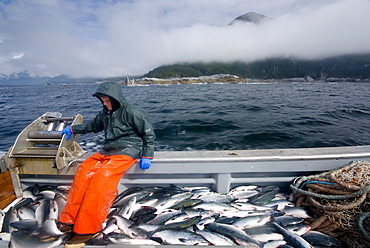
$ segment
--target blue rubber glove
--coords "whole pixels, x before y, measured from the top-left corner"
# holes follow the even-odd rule
[[[145,170],[150,168],[151,164],[151,159],[147,158],[141,158],[140,163],[140,169]]]
[[[73,134],[71,130],[71,128],[72,127],[68,126],[67,127],[66,126],[62,132],[62,135],[66,134],[66,140],[69,140],[71,135]]]

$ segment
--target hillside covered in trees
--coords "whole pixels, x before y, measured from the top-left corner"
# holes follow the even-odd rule
[[[370,79],[370,54],[364,55],[350,55],[328,58],[320,60],[301,60],[293,58],[273,58],[251,62],[251,63],[238,62],[226,63],[222,62],[204,63],[182,63],[157,67],[146,74],[142,77],[166,78],[181,77],[192,77],[207,76],[217,74],[229,74],[238,76],[244,78],[267,79],[273,79],[296,78],[305,77],[309,76],[315,80],[325,80],[329,78],[343,78]]]

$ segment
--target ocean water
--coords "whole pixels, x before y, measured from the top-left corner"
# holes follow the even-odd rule
[[[145,87],[132,87],[122,86],[123,94],[129,102],[140,107],[146,111],[157,135],[156,144],[156,151],[215,150],[295,148],[370,145],[370,106],[369,83],[358,83],[273,83],[251,84],[204,84],[152,85]],[[85,121],[91,120],[101,108],[100,101],[92,96],[98,85],[73,85],[69,86],[53,85],[33,85],[7,86],[1,85],[0,90],[0,151],[7,151],[22,130],[34,120],[46,112],[59,112],[68,117],[77,114],[83,115]],[[81,134],[80,143],[83,148],[89,151],[96,151],[103,138],[102,134]]]

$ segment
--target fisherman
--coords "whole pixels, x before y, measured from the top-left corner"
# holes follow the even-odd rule
[[[75,235],[66,243],[65,247],[83,247],[87,241],[99,234],[102,229],[102,225],[117,194],[117,185],[123,174],[140,158],[139,166],[143,170],[149,169],[154,155],[154,144],[155,134],[152,126],[147,119],[146,115],[143,110],[127,102],[123,95],[122,90],[119,84],[114,82],[106,82],[101,84],[93,96],[97,97],[103,104],[103,109],[98,113],[94,119],[86,123],[66,127],[62,132],[68,141],[70,135],[104,131],[105,139],[103,149],[86,159],[79,167],[75,175],[64,209],[61,214],[58,224],[59,230],[63,232],[69,232],[73,231]]]

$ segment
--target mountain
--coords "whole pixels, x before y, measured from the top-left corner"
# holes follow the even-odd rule
[[[28,71],[21,71],[23,72],[8,74],[0,74],[0,84],[10,85],[15,84],[41,84],[41,82],[45,82],[51,78],[47,77],[43,77],[31,75]]]
[[[243,78],[264,79],[278,79],[310,77],[316,80],[330,81],[334,78],[345,78],[349,81],[356,79],[370,79],[370,53],[363,55],[350,55],[334,57],[318,60],[301,60],[294,58],[272,58],[256,61],[249,63],[242,62],[224,63],[186,63],[160,66],[145,74],[144,77],[168,78],[175,77],[190,77],[207,76],[217,74],[229,74],[238,76]]]
[[[255,24],[259,24],[265,21],[267,21],[272,20],[272,19],[268,17],[261,14],[260,14],[253,12],[248,12],[248,13],[241,15],[234,19],[229,25],[233,25],[242,22],[247,22]]]
[[[154,69],[143,76],[144,77],[170,78],[173,77],[192,77],[207,76],[217,74],[229,74],[238,76],[243,78],[264,79],[277,79],[296,78],[309,77],[315,80],[327,80],[325,81],[335,80],[339,78],[351,81],[355,79],[370,79],[370,54],[362,54],[364,55],[353,54],[333,57],[317,60],[306,60],[294,58],[281,58],[277,57],[260,60],[249,63],[237,61],[230,63],[215,62],[211,63],[187,63],[168,65],[163,65]],[[267,21],[272,21],[273,19],[263,15],[253,12],[249,12],[236,18],[228,25],[233,25],[245,22],[257,25]]]
[[[93,83],[99,80],[98,78],[72,78],[68,76],[64,75],[60,75],[53,77],[43,77],[35,75],[31,75],[28,71],[23,71],[19,73],[8,74],[10,75],[0,74],[0,85],[44,85],[49,84],[53,85],[72,84],[88,84]]]

